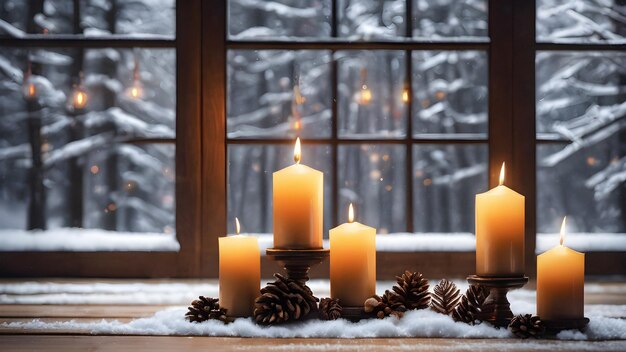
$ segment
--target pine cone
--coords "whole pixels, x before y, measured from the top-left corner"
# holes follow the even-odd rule
[[[227,310],[219,307],[218,299],[209,297],[199,296],[199,299],[192,302],[190,307],[188,307],[188,312],[184,315],[190,322],[202,322],[211,319],[219,320],[225,323],[231,322],[231,319],[227,317]]]
[[[474,325],[481,322],[480,315],[482,311],[482,307],[489,293],[484,287],[477,285],[471,285],[462,297],[460,302],[456,307],[452,314],[453,320],[464,322],[471,325]]]
[[[461,298],[459,290],[456,285],[452,282],[446,279],[442,279],[434,288],[431,301],[431,309],[441,314],[450,315],[454,310],[459,303]]]
[[[531,337],[538,338],[542,337],[545,333],[546,329],[541,319],[537,316],[533,316],[530,314],[526,314],[524,315],[519,315],[513,318],[510,323],[508,328],[512,333],[518,337],[525,339]]]
[[[399,318],[403,316],[406,311],[406,307],[404,305],[401,300],[397,299],[397,294],[388,290],[386,290],[384,295],[382,296],[375,295],[367,299],[364,303],[364,311],[367,313],[375,313],[377,318],[382,319],[386,316],[393,315]]]
[[[323,298],[319,304],[319,316],[321,320],[335,320],[341,318],[342,314],[342,308],[339,303],[339,299]]]
[[[306,316],[312,311],[317,311],[317,306],[318,298],[314,297],[312,292],[309,287],[294,280],[285,277],[279,274],[274,274],[276,281],[270,283],[261,290],[261,296],[255,300],[255,306],[254,315],[257,323],[266,325],[282,323],[291,320],[295,321],[301,319]]]
[[[391,297],[400,301],[405,306],[407,310],[420,309],[424,309],[428,307],[430,302],[430,294],[428,291],[429,287],[428,280],[422,277],[422,273],[405,271],[405,273],[396,277],[398,285],[393,285],[393,290],[396,295]]]

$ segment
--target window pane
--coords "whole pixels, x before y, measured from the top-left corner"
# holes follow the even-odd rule
[[[488,187],[487,173],[488,153],[487,145],[483,144],[475,145],[420,145],[413,145],[413,185],[414,227],[416,232],[420,233],[439,232],[449,233],[458,232],[474,232],[474,218],[475,194],[487,191]]]
[[[568,231],[574,233],[626,233],[626,170],[626,133],[624,129],[614,128],[606,130],[602,135],[579,144],[540,144],[537,149],[537,197],[538,201],[537,216],[539,233],[557,233],[563,216],[568,215]]]
[[[431,138],[441,134],[443,138],[458,135],[464,138],[486,138],[488,130],[488,66],[486,53],[481,51],[414,51],[413,56],[413,133],[415,137],[425,136]]]
[[[536,57],[537,134],[538,138],[574,140],[581,143],[603,133],[608,135],[620,125],[614,124],[625,115],[626,107],[626,52],[605,52],[589,51],[587,52],[539,52]]]
[[[107,146],[95,150],[87,155],[83,176],[85,180],[85,227],[130,232],[174,233],[175,227],[175,146],[171,144],[152,144],[142,145],[120,144],[111,147]]]
[[[238,217],[241,223],[243,233],[273,233],[272,207],[273,173],[293,164],[293,145],[255,145],[247,144],[245,145],[228,145],[228,196],[228,233],[235,233],[233,217]],[[302,163],[324,173],[324,236],[326,237],[331,224],[332,205],[331,194],[332,177],[331,166],[331,148],[326,145],[306,145],[302,145]]]
[[[365,144],[361,145],[339,145],[338,163],[339,187],[340,204],[339,205],[340,223],[346,222],[349,203],[353,203],[356,209],[356,220],[376,228],[378,233],[406,232],[406,150],[404,145],[380,145]]]
[[[399,37],[405,37],[405,9],[406,0],[386,0],[382,1],[376,0],[338,0],[338,33],[340,37],[345,37],[352,40],[391,39]]]
[[[329,37],[331,33],[331,0],[283,0],[267,1],[245,0],[228,0],[228,31],[230,39],[296,39]]]
[[[336,54],[338,62],[338,104],[339,136],[346,138],[373,138],[377,137],[392,138],[403,138],[406,134],[406,104],[403,100],[405,73],[405,51],[341,51]]]
[[[130,0],[81,0],[79,10],[80,23],[79,28],[75,28],[73,1],[7,0],[0,3],[0,36],[8,36],[17,37],[25,33],[38,34],[84,34],[88,36],[107,36],[113,34],[126,34],[142,36],[163,35],[173,36],[175,32],[175,0],[134,1]]]
[[[571,1],[549,0],[537,0],[536,35],[538,41],[553,42],[568,42],[572,43],[599,42],[622,43],[626,42],[626,18],[624,14],[624,3],[617,0],[585,0]]]
[[[297,135],[306,138],[324,138],[331,136],[331,120],[330,53],[326,51],[291,51],[269,50],[260,51],[246,50],[233,50],[228,52],[228,70],[227,129],[229,138],[293,138]]]
[[[417,39],[430,40],[444,39],[447,40],[472,40],[484,41],[488,40],[488,9],[487,0],[472,0],[468,1],[460,0],[444,0],[440,1],[422,0],[411,0],[413,3],[413,37]]]

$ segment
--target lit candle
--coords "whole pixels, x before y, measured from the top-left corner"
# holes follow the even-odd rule
[[[566,220],[564,217],[560,233],[560,244],[542,254],[537,257],[537,314],[544,320],[579,319],[584,318],[584,254],[573,250],[563,245],[564,241]]]
[[[344,306],[357,306],[362,307],[366,299],[374,295],[376,286],[376,229],[354,221],[354,210],[350,203],[349,212],[349,222],[330,230],[330,285],[331,297],[340,300],[340,304]]]
[[[323,173],[300,163],[301,157],[300,139],[297,138],[294,153],[295,164],[274,173],[273,178],[273,215],[274,237],[274,247],[284,249],[303,249],[322,248],[323,214]]]
[[[503,185],[505,166],[503,162],[500,174],[499,186],[476,196],[476,273],[480,276],[520,276],[524,274],[524,213],[525,197]]]
[[[236,236],[226,237],[219,238],[219,303],[221,307],[226,308],[229,316],[247,317],[253,315],[254,305],[254,301],[260,294],[260,251],[257,237],[239,235],[240,227],[238,219],[236,219]]]

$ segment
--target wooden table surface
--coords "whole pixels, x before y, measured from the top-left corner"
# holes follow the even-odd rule
[[[66,305],[0,304],[0,351],[28,351],[42,349],[53,351],[84,350],[94,351],[149,350],[193,350],[216,351],[290,351],[350,350],[367,351],[447,351],[454,350],[477,351],[515,351],[538,350],[550,351],[557,350],[578,351],[588,350],[611,351],[626,351],[626,341],[559,341],[551,340],[527,341],[512,339],[503,340],[477,339],[414,338],[342,339],[285,339],[161,336],[93,336],[89,331],[73,330],[58,330],[50,331],[17,329],[3,326],[3,323],[31,321],[36,318],[44,322],[69,321],[90,322],[105,319],[115,319],[121,321],[129,321],[136,318],[149,316],[169,306],[159,305]],[[586,294],[587,304],[611,304],[626,305],[626,296],[622,290],[607,290],[607,292],[592,292]],[[626,289],[626,284],[619,285]],[[609,284],[614,288],[616,284]]]

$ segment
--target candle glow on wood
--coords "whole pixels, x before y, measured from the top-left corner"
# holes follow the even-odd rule
[[[219,238],[219,302],[220,306],[228,310],[228,315],[246,317],[253,315],[254,301],[259,294],[260,286],[260,251],[257,238],[249,236],[240,235],[240,224],[238,218],[235,218],[236,232],[235,236]]]
[[[365,300],[375,294],[376,278],[376,229],[354,221],[354,210],[351,203],[348,210],[348,222],[330,230],[330,275],[331,297],[339,300],[343,306],[362,306]]]
[[[498,186],[484,193],[476,195],[476,271],[478,276],[520,276],[524,274],[524,211],[525,197],[505,186],[504,187],[505,166],[503,162],[501,169]]]
[[[544,320],[579,319],[584,318],[584,254],[564,246],[566,227],[566,220],[565,216],[561,225],[559,244],[537,257],[537,314]]]
[[[323,173],[300,163],[302,158],[300,139],[297,138],[294,149],[294,160],[295,164],[273,173],[273,212],[274,234],[274,247],[282,249],[303,249],[322,248],[323,214]]]

